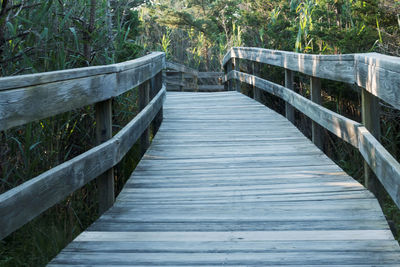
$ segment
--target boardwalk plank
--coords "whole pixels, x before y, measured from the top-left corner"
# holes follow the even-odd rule
[[[169,92],[164,107],[164,121],[148,150],[117,199],[116,204],[70,244],[51,262],[49,266],[119,266],[123,265],[140,266],[222,266],[369,266],[400,266],[400,247],[394,239],[377,201],[369,191],[339,168],[282,116],[254,101],[236,92],[204,93]]]

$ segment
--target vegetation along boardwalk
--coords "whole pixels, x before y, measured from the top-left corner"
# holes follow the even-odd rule
[[[285,265],[398,266],[400,261],[400,248],[394,239],[377,201],[372,194],[356,181],[347,175],[285,118],[255,101],[239,93],[231,92],[204,93],[168,92],[164,106],[164,118],[161,128],[112,208],[107,211],[86,231],[80,235],[71,243],[51,262],[49,266],[82,265],[146,265],[150,266],[161,265]]]

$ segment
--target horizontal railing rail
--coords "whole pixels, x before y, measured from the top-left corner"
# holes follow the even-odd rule
[[[164,53],[156,52],[138,59],[121,63],[105,66],[82,68],[29,75],[1,78],[0,83],[0,131],[8,129],[12,127],[25,124],[32,121],[41,119],[95,103],[118,96],[150,79],[165,68]]]
[[[0,239],[2,239],[95,178],[98,178],[100,214],[108,209],[114,202],[113,168],[126,154],[135,143],[140,139],[142,148],[148,146],[149,140],[149,126],[155,119],[162,120],[162,106],[167,92],[162,80],[162,71],[165,67],[165,53],[153,53],[138,59],[113,65],[68,70],[4,78],[0,78],[0,130],[4,130],[33,121],[49,117],[64,112],[96,103],[96,124],[98,145],[82,154],[55,167],[0,195]],[[141,110],[136,117],[114,136],[112,136],[111,121],[112,114],[111,105],[111,99],[139,85],[139,99]],[[150,102],[150,94],[152,90],[153,94]]]
[[[166,61],[166,79],[167,89],[170,91],[177,91],[200,92],[208,92],[223,91],[224,87],[221,83],[224,76],[224,72],[201,72],[178,63]]]
[[[383,100],[399,110],[400,106],[400,59],[373,53],[364,54],[324,56],[320,55],[310,55],[256,48],[232,48],[224,57],[223,64],[226,75],[224,80],[226,88],[240,90],[240,82],[253,86],[254,90],[258,89],[269,93],[283,99],[286,103],[286,116],[290,121],[294,122],[293,107],[300,111],[313,120],[312,139],[317,146],[321,146],[320,134],[315,123],[331,132],[343,140],[357,148],[362,156],[375,174],[396,205],[400,208],[400,164],[382,145],[379,141],[379,111],[374,96]],[[363,124],[349,119],[321,106],[320,85],[319,78],[323,78],[353,84],[360,86],[363,101],[362,106]],[[258,77],[254,65],[252,69],[253,74],[244,73],[239,71],[239,63],[241,59],[268,64],[285,68],[285,87]],[[292,71],[297,71],[311,76],[311,101],[293,91],[293,75]],[[367,187],[377,195],[376,184],[368,180],[374,179],[366,174]],[[234,85],[232,81],[239,81]],[[255,99],[258,93],[254,92]]]
[[[293,71],[296,71],[314,77],[344,82],[351,84],[356,84],[396,108],[400,110],[400,59],[395,57],[374,53],[335,55],[315,55],[265,49],[245,47],[234,47],[225,56],[223,60],[223,66],[226,67],[228,62],[235,59],[243,59],[280,67]]]

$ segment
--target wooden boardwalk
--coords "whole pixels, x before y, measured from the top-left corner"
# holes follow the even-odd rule
[[[400,266],[400,251],[398,243],[394,239],[376,199],[357,182],[347,175],[283,117],[260,104],[236,92],[206,93],[175,93],[169,92],[164,108],[164,121],[145,156],[141,161],[112,208],[70,244],[51,262],[50,266],[76,265],[83,266],[97,265],[180,266],[207,265],[228,266],[236,265],[247,266],[282,265],[313,266],[333,265],[338,266]]]

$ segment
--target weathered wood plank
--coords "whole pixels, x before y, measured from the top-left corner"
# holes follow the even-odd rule
[[[225,56],[223,60],[223,67],[227,64],[228,60],[235,58],[245,59],[276,66],[300,72],[314,77],[344,82],[351,84],[356,84],[361,87],[366,89],[367,91],[397,108],[400,109],[400,79],[400,62],[399,58],[375,53],[354,54],[340,55],[315,55],[265,49],[245,47],[233,47]]]
[[[119,241],[113,242],[114,246],[110,246],[108,242],[99,241],[93,242],[74,242],[67,246],[66,251],[71,252],[78,252],[82,250],[86,252],[95,252],[99,250],[112,253],[120,251],[121,252],[167,251],[172,252],[181,252],[192,253],[201,251],[206,252],[242,252],[247,251],[258,252],[277,251],[281,250],[288,251],[313,251],[324,252],[332,250],[344,252],[349,251],[368,251],[372,253],[381,251],[384,252],[395,252],[399,249],[395,241],[372,240],[367,243],[360,240],[353,240],[349,241],[341,240],[339,241],[317,240],[313,242],[290,240],[292,241],[277,241],[256,242],[239,242],[235,241],[221,242],[159,242]]]
[[[123,63],[117,64],[110,67],[99,67],[101,70],[94,70],[98,67],[80,69],[76,69],[69,71],[53,72],[4,78],[0,79],[1,90],[0,91],[0,131],[4,130],[33,121],[45,118],[68,111],[106,100],[119,95],[135,87],[154,76],[162,70],[164,65],[164,53],[155,53],[145,57]],[[103,70],[105,74],[101,73]]]
[[[322,105],[321,84],[321,80],[318,78],[314,77],[310,77],[310,89],[311,101],[319,105]],[[323,138],[323,129],[317,124],[313,121],[312,122],[312,138],[313,142],[316,146],[322,150],[323,150],[323,143],[324,145]]]
[[[240,71],[240,59],[238,58],[232,58],[233,70],[238,71]],[[241,92],[241,85],[240,81],[236,80],[232,82],[234,82],[234,89],[232,89],[238,92]]]
[[[366,54],[355,54],[355,64],[356,66],[355,77],[357,85],[365,89],[370,93],[395,107],[395,108],[400,109],[400,59],[396,57],[388,56],[376,53],[370,53]]]
[[[344,55],[318,55],[304,54],[292,52],[274,50],[258,48],[242,47],[234,47],[226,54],[223,60],[223,66],[231,58],[240,58],[276,66],[291,70],[300,72],[311,76],[350,83],[355,83],[354,70],[354,54]]]
[[[374,172],[379,180],[398,207],[400,207],[400,164],[396,160],[376,139],[365,127],[360,127],[356,130],[358,131],[359,145],[359,150],[365,160]]]
[[[232,63],[232,59],[230,59],[224,64],[225,76],[231,72],[233,68]],[[228,91],[232,91],[232,81],[225,78],[224,81],[225,90]]]
[[[348,176],[283,117],[236,92],[216,93],[167,93],[165,119],[151,145],[118,197],[115,205],[53,260],[49,266],[91,265],[186,266],[200,265],[282,266],[336,266],[396,266],[400,258],[400,250],[390,231],[378,203],[372,194],[352,178]],[[223,107],[215,107],[219,102]]]
[[[33,86],[42,84],[58,82],[68,80],[100,75],[114,73],[136,68],[153,62],[154,63],[164,57],[164,53],[159,52],[155,52],[140,58],[126,62],[109,65],[88,67],[57,71],[33,74],[23,75],[8,77],[4,77],[0,79],[0,91]]]
[[[285,87],[291,90],[293,90],[294,86],[294,72],[288,69],[285,69]],[[291,103],[285,102],[285,115],[288,120],[292,123],[293,123],[294,125],[295,121],[294,109],[293,106],[289,104]],[[254,84],[253,86],[257,88],[258,87]]]
[[[167,69],[171,69],[176,71],[185,73],[189,73],[195,76],[198,76],[199,74],[199,72],[198,71],[188,67],[182,64],[174,62],[167,61],[166,63],[166,67]]]
[[[323,253],[309,252],[287,252],[280,251],[276,252],[254,253],[239,252],[237,253],[205,253],[201,252],[193,253],[167,253],[163,252],[155,253],[148,252],[136,253],[104,253],[100,252],[94,253],[68,253],[62,254],[53,262],[56,264],[68,264],[73,265],[90,263],[90,265],[110,265],[114,264],[123,265],[135,265],[156,266],[163,265],[182,266],[182,263],[187,266],[209,265],[212,266],[231,265],[240,266],[282,266],[283,260],[285,265],[303,266],[308,265],[319,265],[335,265],[346,266],[351,264],[360,266],[367,265],[374,266],[392,264],[392,266],[396,266],[400,259],[397,253],[389,252],[376,253],[364,252],[349,252],[345,253],[332,251]]]
[[[91,231],[84,232],[78,236],[75,240],[79,242],[84,241],[152,241],[158,242],[167,241],[185,241],[189,240],[197,242],[206,241],[227,241],[240,240],[252,242],[259,241],[294,241],[331,240],[362,240],[366,239],[379,240],[392,240],[392,235],[390,231],[386,230],[337,230],[335,231],[259,231],[243,232],[239,231],[235,232],[177,232],[101,232]]]
[[[97,146],[109,140],[112,136],[112,99],[100,102],[95,104],[96,116],[96,138]],[[98,193],[99,205],[99,214],[103,213],[110,208],[113,204],[115,199],[114,186],[114,172],[112,167],[111,169],[107,170],[97,178]]]
[[[68,195],[111,168],[117,164],[129,150],[152,121],[161,107],[163,103],[166,91],[164,87],[150,103],[130,122],[117,134],[110,140],[62,164],[0,195],[0,239],[1,239],[31,220],[49,208],[63,199]]]
[[[233,71],[228,75],[228,79],[237,79],[248,84],[257,86],[258,88],[281,98],[306,115],[323,127],[350,144],[357,148],[358,147],[357,128],[362,125],[343,116],[342,116],[323,107],[284,87],[269,81],[244,73]]]
[[[254,84],[260,88],[280,97],[291,104],[319,124],[347,142],[358,148],[365,160],[377,176],[379,180],[392,198],[398,207],[400,207],[400,165],[368,131],[360,124],[328,110],[314,103],[299,95],[292,92],[288,89],[279,85],[273,83],[248,74],[236,72],[232,71],[228,78],[235,78],[250,84]],[[386,167],[382,168],[382,164]],[[386,174],[390,171],[390,175]]]
[[[154,231],[152,232],[161,231],[171,232],[176,231],[200,231],[204,232],[209,231],[261,231],[265,229],[272,231],[301,230],[299,231],[310,230],[360,230],[383,229],[388,229],[387,223],[381,220],[331,220],[327,221],[321,220],[280,221],[244,221],[240,222],[234,221],[200,221],[189,224],[185,222],[143,222],[120,222],[116,219],[112,219],[108,221],[104,220],[99,220],[90,227],[89,231],[108,231],[106,232],[120,231],[120,228],[130,232],[143,231]],[[257,202],[244,202],[250,205],[257,205]],[[215,250],[221,250],[225,247],[220,243],[221,246]],[[146,205],[142,202],[138,202],[137,205]],[[206,205],[209,203],[203,202],[198,204]]]
[[[224,86],[222,85],[199,85],[198,87],[198,91],[222,91],[224,90]]]
[[[139,93],[138,91],[139,99],[139,109],[140,111],[144,109],[148,104],[150,99],[150,80],[143,83],[139,86]],[[140,150],[143,155],[146,151],[150,143],[150,132],[148,127],[147,129],[145,129],[140,138]]]
[[[364,125],[373,136],[380,142],[380,134],[381,130],[380,123],[380,112],[379,99],[364,89],[361,89],[361,109],[362,121]],[[383,203],[384,191],[379,181],[369,167],[367,162],[364,160],[364,183],[367,188]]]

